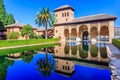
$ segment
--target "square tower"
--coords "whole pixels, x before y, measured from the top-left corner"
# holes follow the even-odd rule
[[[56,24],[62,23],[66,23],[72,21],[74,18],[74,10],[71,6],[67,5],[63,5],[65,6],[61,6],[57,8],[54,10],[56,17]]]

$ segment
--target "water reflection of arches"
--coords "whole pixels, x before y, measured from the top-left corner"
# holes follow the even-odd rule
[[[71,51],[72,55],[76,55],[77,53],[77,46],[71,46]]]
[[[106,47],[101,47],[100,50],[100,54],[102,58],[106,59],[107,58],[107,54]]]
[[[69,54],[70,46],[66,43],[64,48],[64,52],[65,54]]]
[[[90,47],[90,52],[92,57],[97,57],[98,55],[98,48],[95,43],[94,46],[92,43]]]
[[[65,29],[64,32],[65,39],[67,39],[69,36],[69,30],[67,29]]]
[[[89,50],[89,46],[87,42],[83,42],[82,45],[83,50],[86,52],[90,51]]]
[[[87,43],[86,46],[84,42],[82,46],[83,47],[79,46],[79,56],[84,59],[85,58],[89,57],[88,56],[88,52],[89,48],[88,50],[89,47]]]
[[[101,35],[100,40],[103,41],[108,41],[109,39],[109,30],[107,26],[102,26],[100,30],[100,37]]]

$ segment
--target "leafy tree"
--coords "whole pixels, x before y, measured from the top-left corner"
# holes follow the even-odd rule
[[[8,34],[7,37],[9,39],[18,39],[19,35],[19,33],[17,32],[12,32]]]
[[[21,31],[21,35],[24,36],[29,36],[29,37],[34,34],[33,33],[32,25],[31,27],[28,23],[27,25],[23,26]]]
[[[52,14],[48,8],[42,8],[42,9],[37,12],[39,13],[35,16],[35,20],[36,24],[39,24],[37,25],[45,27],[45,37],[47,40],[47,30],[48,26],[52,27],[55,21],[55,15],[53,13]]]
[[[27,52],[22,52],[21,55],[22,60],[27,63],[30,63],[32,61],[34,53],[35,54],[37,54],[33,51],[25,51]]]

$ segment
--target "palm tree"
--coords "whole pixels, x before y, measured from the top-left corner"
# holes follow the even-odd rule
[[[45,37],[47,40],[47,30],[48,26],[52,27],[55,21],[55,15],[51,12],[50,11],[48,8],[42,8],[42,9],[38,11],[37,15],[35,17],[35,21],[37,25],[38,23],[38,26],[42,26],[45,27]]]
[[[39,58],[36,63],[37,68],[36,68],[40,74],[44,77],[50,76],[53,71],[55,70],[56,66],[55,60],[52,56],[49,58],[45,56],[46,57]]]

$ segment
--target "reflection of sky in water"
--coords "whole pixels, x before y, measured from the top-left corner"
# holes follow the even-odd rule
[[[41,56],[41,58],[46,56],[43,54],[38,54],[36,55],[35,55],[33,59],[29,64],[24,62],[22,61],[24,60],[15,61],[14,65],[13,66],[9,66],[8,69],[7,76],[6,80],[110,80],[110,71],[106,69],[107,70],[101,69],[99,69],[87,67],[78,65],[75,64],[75,73],[70,77],[63,76],[60,74],[56,72],[52,72],[51,76],[44,78],[41,76],[40,75],[37,71],[36,69],[35,71],[36,66],[36,62]],[[50,58],[50,55],[49,56]]]

